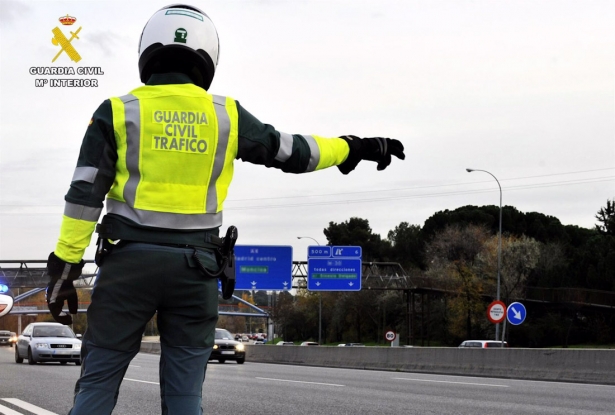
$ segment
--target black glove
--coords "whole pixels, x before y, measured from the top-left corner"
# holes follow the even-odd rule
[[[377,170],[384,170],[391,162],[392,154],[402,160],[405,159],[404,148],[402,143],[395,139],[384,138],[380,137],[366,138],[361,138],[350,135],[340,137],[349,144],[349,154],[346,160],[342,164],[338,165],[339,170],[344,174],[348,174],[350,171],[354,170],[361,160],[377,161]]]
[[[72,324],[72,319],[71,314],[77,314],[78,308],[78,298],[77,293],[73,285],[73,281],[79,278],[85,262],[82,260],[77,264],[65,262],[59,258],[52,252],[49,256],[47,264],[47,270],[50,277],[50,281],[47,286],[46,293],[46,298],[50,312],[55,320],[62,324],[68,325]],[[70,314],[65,313],[62,310],[65,301],[67,302]]]

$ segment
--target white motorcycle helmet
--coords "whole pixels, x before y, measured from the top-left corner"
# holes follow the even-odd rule
[[[138,63],[141,82],[146,83],[152,73],[158,73],[176,71],[188,74],[195,84],[207,90],[210,86],[213,79],[218,62],[219,54],[219,38],[214,24],[204,12],[195,7],[181,4],[173,4],[165,7],[157,11],[149,20],[144,27],[139,44],[139,59]]]

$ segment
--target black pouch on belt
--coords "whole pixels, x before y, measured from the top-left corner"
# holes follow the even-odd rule
[[[213,278],[220,278],[222,287],[222,295],[224,299],[229,299],[233,294],[235,286],[235,265],[234,248],[238,235],[236,226],[230,226],[227,230],[226,236],[221,240],[221,244],[215,251],[216,260],[219,267],[218,271],[214,273],[204,267],[202,262],[199,257],[199,252],[195,249],[192,256],[201,271],[206,277]]]
[[[103,237],[99,236],[97,242],[97,247],[95,255],[95,262],[98,267],[102,267],[105,258],[111,251],[114,246],[108,239]]]

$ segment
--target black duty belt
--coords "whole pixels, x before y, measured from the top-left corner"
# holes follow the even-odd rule
[[[200,271],[208,278],[220,278],[222,287],[222,295],[224,299],[229,299],[233,295],[236,277],[234,249],[238,236],[238,232],[236,226],[230,226],[227,230],[226,234],[224,238],[220,238],[214,235],[208,234],[206,244],[211,246],[198,246],[187,244],[181,244],[160,242],[121,240],[115,245],[108,238],[104,237],[103,232],[99,233],[95,258],[95,263],[101,268],[105,257],[112,251],[114,247],[119,247],[133,243],[141,243],[172,247],[193,249],[192,257],[195,261]],[[212,249],[215,255],[217,264],[219,268],[217,272],[212,272],[204,266],[198,256],[198,248]]]

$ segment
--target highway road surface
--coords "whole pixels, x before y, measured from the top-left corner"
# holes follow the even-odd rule
[[[327,415],[422,414],[446,415],[461,414],[484,415],[492,414],[519,415],[590,415],[615,413],[615,386],[437,375],[282,365],[247,362],[242,366],[230,361],[222,365],[212,360],[208,366],[203,405],[205,414]],[[74,384],[81,368],[73,364],[61,365],[53,363],[32,365],[14,363],[14,348],[0,347],[0,415],[43,415],[66,414],[71,407]],[[139,353],[133,361],[126,374],[114,414],[123,415],[151,415],[160,413],[158,369],[159,355]]]

